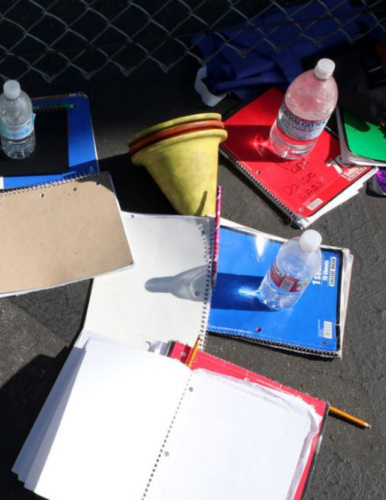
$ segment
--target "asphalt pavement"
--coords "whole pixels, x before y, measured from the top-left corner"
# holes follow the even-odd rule
[[[322,399],[371,423],[372,427],[366,430],[329,416],[315,467],[305,496],[306,500],[336,499],[343,500],[386,499],[386,271],[386,198],[373,196],[364,189],[358,195],[319,219],[311,226],[321,233],[325,244],[349,248],[354,256],[354,263],[342,359],[326,360],[295,354],[208,334],[207,350],[211,353]],[[12,465],[82,326],[91,282],[86,281],[52,289],[0,300],[0,498],[6,500],[31,500],[38,497],[25,489],[11,472]],[[176,213],[144,169],[131,164],[126,140],[133,134],[150,125],[183,115],[209,111],[193,88],[195,68],[191,63],[166,75],[143,68],[126,80],[86,82],[80,79],[60,82],[51,85],[35,83],[25,89],[33,96],[81,91],[89,95],[100,168],[111,172],[119,201],[123,210],[144,213]],[[226,218],[253,228],[286,238],[299,234],[300,230],[291,226],[287,218],[278,210],[224,159],[220,158],[219,182],[223,190],[222,215]],[[211,110],[226,113],[240,103],[236,99],[227,98]]]

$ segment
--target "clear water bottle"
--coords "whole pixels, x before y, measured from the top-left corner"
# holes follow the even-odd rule
[[[331,59],[320,59],[314,69],[305,72],[297,77],[290,85],[287,90],[277,118],[270,131],[270,145],[273,151],[279,156],[286,159],[297,159],[306,155],[312,150],[336,106],[338,97],[338,89],[333,74],[336,65]]]
[[[0,97],[0,132],[2,149],[7,156],[13,159],[21,159],[26,158],[31,155],[35,148],[34,115],[31,101],[27,94],[21,90],[20,85],[16,80],[7,80],[3,87],[3,93]]]
[[[301,296],[312,279],[319,270],[321,265],[321,251],[320,246],[322,239],[321,235],[315,230],[307,230],[299,237],[294,237],[281,246],[276,258],[263,280],[257,292],[258,299],[271,309],[277,310],[288,309],[294,306]]]

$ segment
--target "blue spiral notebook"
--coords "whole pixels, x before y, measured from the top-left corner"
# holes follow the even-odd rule
[[[322,263],[321,268],[298,302],[291,310],[273,311],[260,303],[255,292],[281,246],[285,240],[259,231],[223,221],[221,227],[217,283],[213,292],[209,320],[208,331],[227,336],[243,339],[247,341],[307,354],[333,358],[342,356],[343,337],[351,277],[353,257],[348,249],[322,246]]]
[[[99,167],[94,137],[92,121],[88,97],[82,93],[73,93],[69,94],[48,96],[32,99],[35,116],[36,147],[34,152],[29,158],[22,160],[12,160],[14,167],[14,174],[6,163],[4,158],[0,158],[0,189],[8,189],[19,188],[67,180],[74,177],[94,174],[99,172]]]

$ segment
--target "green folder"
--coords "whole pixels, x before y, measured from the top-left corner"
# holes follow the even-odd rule
[[[348,147],[351,152],[356,155],[373,160],[386,162],[386,129],[369,122],[365,121],[353,114],[345,110],[341,110],[342,121],[343,123]]]

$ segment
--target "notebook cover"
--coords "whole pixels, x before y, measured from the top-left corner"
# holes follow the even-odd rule
[[[211,308],[209,318],[208,331],[235,337],[254,342],[327,357],[337,357],[341,355],[343,328],[340,312],[341,308],[342,270],[343,252],[339,250],[322,248],[322,259],[321,274],[316,275],[294,308],[290,310],[272,311],[258,301],[256,292],[266,272],[269,268],[283,242],[267,234],[226,227],[221,227],[221,243],[219,257],[217,285],[212,295]]]
[[[301,218],[309,217],[315,214],[322,208],[348,187],[361,179],[365,174],[371,170],[369,167],[347,168],[340,167],[336,160],[340,153],[339,142],[324,129],[316,145],[307,157],[300,160],[285,160],[280,158],[267,148],[267,143],[270,129],[276,117],[284,95],[277,88],[271,88],[261,96],[245,105],[225,120],[225,127],[228,133],[228,137],[220,147],[220,151],[260,189],[266,194],[282,209],[289,215]]]
[[[237,379],[247,379],[252,382],[257,383],[265,387],[273,389],[301,397],[306,403],[312,405],[318,415],[322,417],[319,428],[319,433],[313,440],[309,456],[295,495],[293,500],[299,500],[303,497],[313,469],[327,418],[329,405],[327,402],[298,391],[236,365],[202,351],[198,351],[192,365],[192,369],[206,369],[224,375],[233,377]],[[192,348],[186,345],[179,343],[174,343],[171,347],[169,356],[174,359],[178,359],[186,363]]]
[[[99,168],[88,97],[82,93],[68,94],[36,98],[32,99],[34,110],[37,115],[36,120],[36,150],[31,157],[30,162],[34,160],[34,155],[42,155],[41,162],[46,164],[47,171],[28,174],[20,173],[5,176],[0,172],[0,189],[9,189],[37,185],[65,180],[78,175],[89,175],[99,172]],[[62,120],[61,127],[59,123],[58,134],[64,133],[61,152],[61,159],[58,159],[54,148],[46,149],[41,146],[41,137],[38,136],[40,127],[39,122],[49,120]],[[58,161],[61,171],[65,160],[68,162],[67,167],[60,173],[52,173],[48,171],[49,165]],[[43,113],[52,116],[42,118]],[[63,148],[67,148],[67,154],[63,153]],[[29,159],[18,161],[21,163]],[[64,113],[62,117],[58,116]],[[64,117],[66,122],[62,121]]]
[[[348,147],[351,152],[356,155],[362,157],[362,159],[368,158],[375,161],[386,162],[386,132],[385,128],[376,125],[370,122],[365,121],[346,110],[342,109],[341,112],[341,116]]]
[[[129,266],[133,263],[129,245],[123,227],[120,210],[109,173],[104,173],[65,182],[8,191],[0,193],[0,219],[2,223],[2,243],[0,247],[0,294],[6,295],[47,288],[81,280]]]

